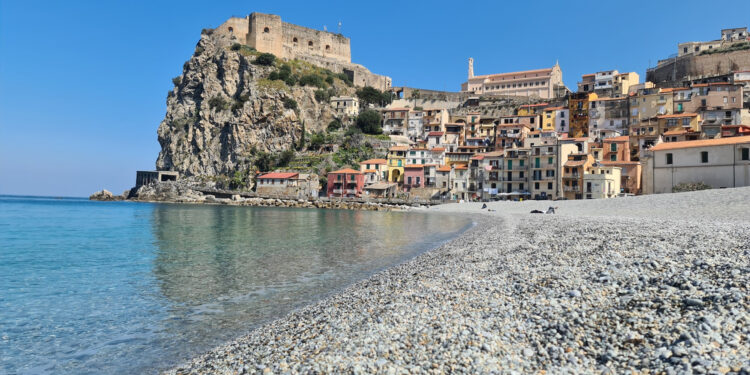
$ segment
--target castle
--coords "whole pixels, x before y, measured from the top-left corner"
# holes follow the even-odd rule
[[[383,91],[391,88],[391,77],[373,74],[366,67],[351,62],[350,39],[342,35],[308,28],[283,22],[280,16],[254,12],[244,18],[232,17],[213,31],[238,42],[252,47],[261,52],[273,54],[281,59],[288,60],[296,59],[308,62],[335,72],[347,74],[356,86],[371,86]]]

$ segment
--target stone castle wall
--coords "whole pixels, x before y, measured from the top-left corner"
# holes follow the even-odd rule
[[[687,55],[662,62],[660,65],[647,71],[647,81],[656,83],[688,80],[725,74],[739,70],[750,70],[750,50],[741,50],[741,51],[718,53],[707,55]]]
[[[348,75],[356,86],[372,86],[382,91],[391,88],[391,81],[390,77],[374,74],[362,65],[351,63],[351,54],[350,39],[338,34],[308,28],[283,22],[280,16],[260,13],[252,13],[245,18],[232,17],[214,30],[214,32],[235,38],[240,42],[252,47],[261,52],[273,54],[283,59],[288,60],[296,59],[305,61],[330,70],[336,73],[344,73]]]

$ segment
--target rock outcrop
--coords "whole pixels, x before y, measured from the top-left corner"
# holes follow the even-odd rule
[[[118,201],[127,199],[128,193],[129,195],[129,190],[127,190],[121,195],[117,196],[105,189],[101,190],[94,193],[94,194],[90,195],[89,200],[104,201]]]
[[[185,176],[206,176],[229,175],[238,169],[248,166],[254,153],[262,151],[269,152],[279,152],[288,149],[298,141],[304,128],[309,132],[323,129],[333,118],[333,113],[328,102],[318,103],[315,97],[315,87],[287,86],[281,80],[271,81],[266,79],[276,67],[253,64],[258,54],[247,48],[232,48],[233,42],[223,35],[204,31],[193,55],[184,65],[182,75],[175,79],[175,88],[168,94],[166,116],[159,126],[158,137],[161,148],[156,164],[157,170],[173,170],[181,172]],[[296,101],[298,109],[288,108],[289,98]],[[340,93],[348,93],[354,89],[343,86],[338,88]]]

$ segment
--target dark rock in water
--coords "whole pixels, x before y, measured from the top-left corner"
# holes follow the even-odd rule
[[[120,195],[116,196],[108,190],[104,189],[103,190],[96,192],[89,197],[90,200],[105,201],[118,201],[126,199],[126,195]],[[129,189],[128,191],[125,193],[129,193]]]

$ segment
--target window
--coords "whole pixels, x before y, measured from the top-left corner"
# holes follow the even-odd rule
[[[708,152],[706,151],[702,151],[701,154],[701,162],[704,163],[708,163]]]
[[[617,144],[615,143],[611,143],[610,147],[610,151],[612,152],[616,152],[617,150]]]
[[[611,156],[610,154],[610,161],[617,161],[617,156],[616,154],[612,154]]]
[[[728,103],[728,99],[725,95],[723,98],[723,101],[725,104]]]
[[[554,163],[553,161],[553,157],[549,157],[548,160],[548,164],[552,164]]]
[[[684,127],[685,126],[689,126],[690,124],[690,118],[684,118],[682,123]]]
[[[412,179],[412,178],[410,175],[407,179],[407,184],[410,185],[411,185]]]
[[[269,33],[270,31],[271,30],[267,27],[265,27],[263,31],[265,33]]]
[[[741,160],[750,160],[750,148],[742,148],[741,151]]]
[[[673,154],[671,153],[667,153],[666,156],[666,164],[670,165],[673,164]]]
[[[540,185],[539,182],[535,182],[535,189],[540,189]]]

